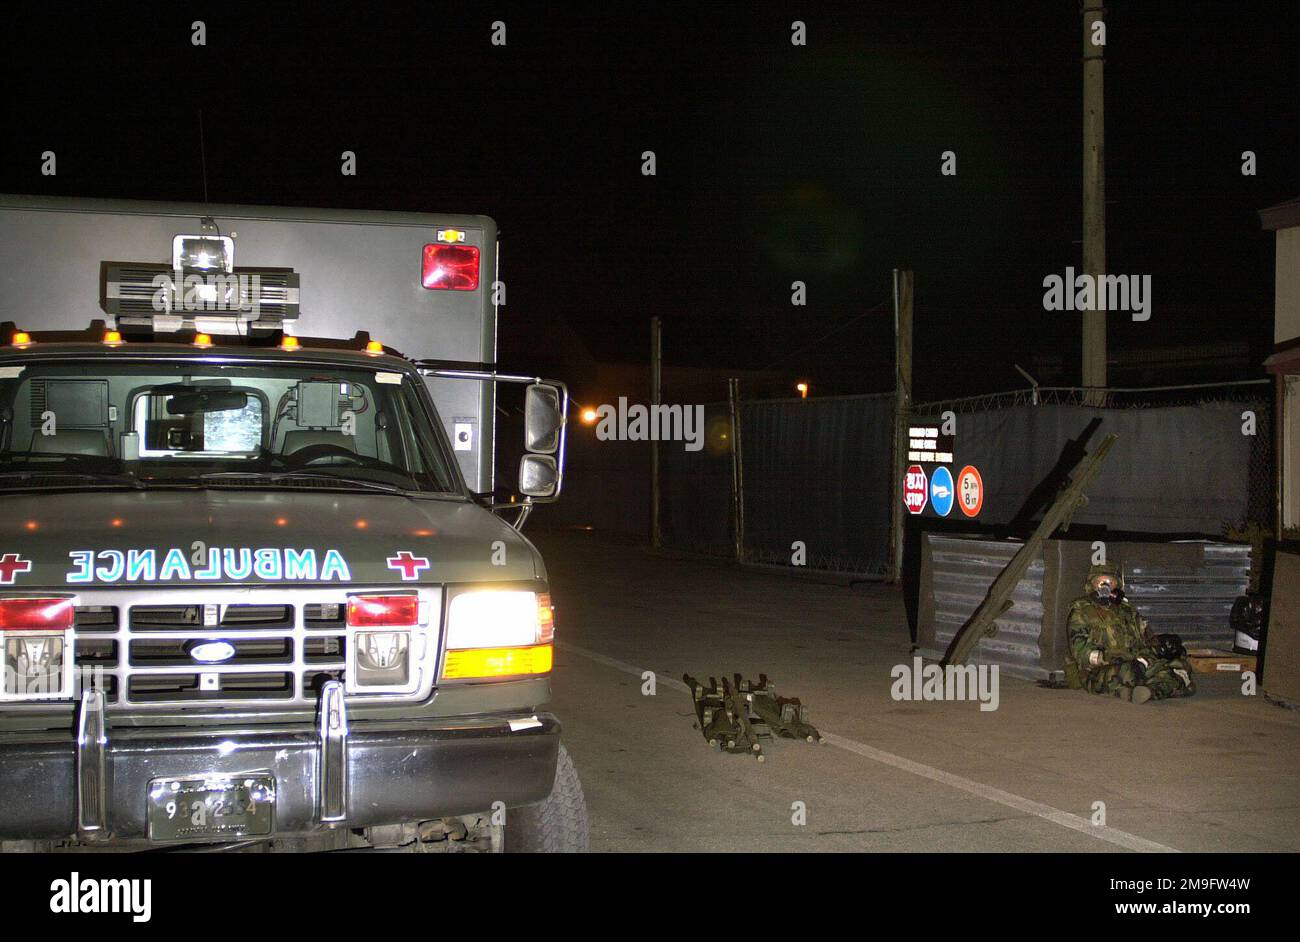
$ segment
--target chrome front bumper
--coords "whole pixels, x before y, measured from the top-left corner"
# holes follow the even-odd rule
[[[230,728],[213,727],[108,727],[101,692],[89,690],[83,697],[75,736],[49,731],[0,733],[0,839],[143,839],[147,837],[147,788],[151,779],[270,772],[276,779],[275,835],[303,835],[331,827],[366,827],[488,811],[497,801],[511,807],[538,802],[551,793],[561,728],[550,714],[469,716],[454,719],[349,721],[341,684],[333,681],[321,691],[317,724]]]

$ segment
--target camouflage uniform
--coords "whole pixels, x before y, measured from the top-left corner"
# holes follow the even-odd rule
[[[1147,623],[1126,598],[1107,603],[1099,600],[1092,586],[1093,579],[1102,574],[1114,576],[1118,588],[1123,587],[1123,579],[1118,567],[1104,565],[1091,567],[1085,587],[1085,595],[1073,601],[1069,612],[1068,631],[1069,652],[1081,686],[1092,693],[1116,695],[1124,699],[1160,699],[1194,694],[1195,688],[1189,665],[1181,659],[1163,660],[1156,656]]]

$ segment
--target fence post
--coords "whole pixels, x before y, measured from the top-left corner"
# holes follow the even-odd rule
[[[732,490],[736,561],[741,564],[745,561],[744,546],[744,511],[742,442],[740,424],[740,399],[738,378],[729,378],[728,383],[728,393],[732,433]]]
[[[914,284],[912,271],[893,269],[893,294],[895,321],[895,392],[894,403],[895,423],[893,441],[893,479],[891,487],[889,578],[891,582],[901,581],[904,544],[903,482],[908,447],[908,426],[912,396],[912,325]]]
[[[660,458],[658,436],[651,438],[651,539],[653,549],[659,549],[662,544],[661,517]],[[662,328],[662,321],[658,316],[651,317],[651,407],[659,406],[661,402]],[[652,407],[651,415],[657,414]]]

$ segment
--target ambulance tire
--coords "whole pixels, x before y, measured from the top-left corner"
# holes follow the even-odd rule
[[[504,850],[508,853],[583,853],[589,849],[589,824],[585,798],[577,772],[565,747],[560,744],[553,790],[548,798],[538,804],[509,809],[504,829]]]

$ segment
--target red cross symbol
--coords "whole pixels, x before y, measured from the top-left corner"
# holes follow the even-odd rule
[[[17,574],[31,572],[32,562],[15,553],[0,555],[0,584],[13,585]]]
[[[423,557],[415,557],[408,551],[403,550],[399,552],[397,556],[387,558],[387,564],[388,568],[401,571],[403,581],[410,581],[418,579],[419,571],[430,568],[429,558]]]

